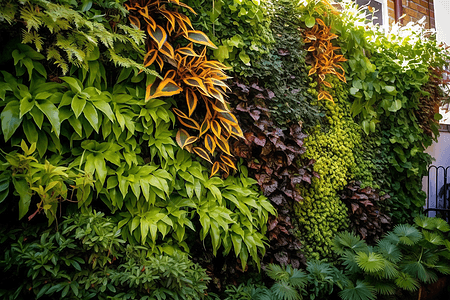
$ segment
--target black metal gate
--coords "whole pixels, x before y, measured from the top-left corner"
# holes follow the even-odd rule
[[[449,170],[450,166],[445,167],[443,166],[437,166],[431,165],[428,170],[427,198],[425,212],[428,216],[433,217],[437,216],[442,218],[449,222],[450,210],[450,178],[447,176],[450,176]]]

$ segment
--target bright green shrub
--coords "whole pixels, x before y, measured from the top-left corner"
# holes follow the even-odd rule
[[[450,229],[449,225],[442,219],[419,216],[414,219],[415,225],[403,224],[398,225],[382,239],[378,243],[376,247],[369,247],[364,241],[350,233],[344,232],[337,235],[334,241],[334,251],[341,256],[342,262],[350,279],[354,281],[364,278],[363,282],[371,286],[381,298],[384,295],[394,295],[399,289],[408,292],[413,292],[418,290],[422,283],[426,284],[435,282],[440,274],[446,275],[450,274],[450,243],[448,233]],[[343,295],[352,293],[351,291],[344,291],[340,294],[343,299],[348,299]]]
[[[208,277],[205,270],[190,261],[185,253],[175,252],[172,256],[164,255],[148,256],[149,248],[141,246],[125,246],[125,241],[120,238],[120,228],[102,213],[89,212],[70,216],[59,224],[59,231],[42,227],[25,225],[21,228],[2,227],[0,248],[2,252],[0,263],[1,273],[0,294],[3,299],[25,299],[45,297],[45,299],[117,299],[154,299],[154,297],[170,297],[174,299],[200,299],[204,297]]]
[[[337,192],[344,188],[351,178],[355,163],[355,158],[353,151],[355,144],[360,141],[360,137],[355,129],[355,124],[349,114],[349,108],[345,92],[341,84],[335,78],[334,85],[334,95],[335,103],[328,101],[321,101],[316,103],[327,111],[326,119],[329,125],[327,127],[318,125],[312,129],[305,143],[306,151],[304,157],[315,160],[314,169],[321,177],[313,179],[311,187],[302,189],[304,201],[297,204],[296,208],[299,221],[299,237],[305,243],[304,251],[309,258],[331,258],[332,254],[330,250],[331,242],[334,234],[347,228],[348,224],[347,210],[345,205],[340,199]]]
[[[214,57],[220,61],[232,67],[232,72],[240,75],[251,76],[258,73],[254,68],[254,62],[258,61],[262,55],[268,52],[273,42],[273,38],[270,26],[270,20],[269,13],[271,4],[267,1],[245,0],[242,1],[232,0],[206,1],[188,0],[184,2],[194,9],[199,14],[191,17],[193,26],[207,33],[213,43],[219,47],[213,53]]]

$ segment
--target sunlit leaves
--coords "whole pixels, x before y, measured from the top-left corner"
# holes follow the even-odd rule
[[[312,28],[305,31],[304,34],[305,39],[304,40],[305,44],[311,44],[306,50],[311,53],[314,59],[314,63],[308,73],[308,76],[317,75],[319,84],[329,88],[333,88],[331,84],[325,80],[326,75],[329,74],[337,76],[341,81],[346,82],[345,76],[345,72],[340,63],[346,61],[343,55],[336,54],[335,50],[339,50],[341,48],[333,46],[332,40],[338,37],[336,34],[331,33],[331,27],[326,26],[324,22],[321,19],[317,18],[314,22],[310,23]],[[333,101],[332,96],[327,92],[321,90],[318,95],[318,100],[326,99],[327,100]]]
[[[149,38],[147,42],[147,52],[143,59],[146,67],[157,64],[161,70],[169,68],[163,79],[157,79],[147,86],[145,97],[146,102],[155,98],[172,96],[183,92],[186,101],[187,113],[183,112],[182,107],[174,108],[173,111],[179,121],[187,130],[179,130],[175,139],[179,146],[195,153],[207,161],[212,162],[211,158],[222,153],[230,155],[229,136],[239,137],[243,136],[237,120],[229,109],[225,100],[226,92],[229,88],[225,82],[229,78],[223,71],[228,68],[218,61],[208,60],[206,56],[206,47],[199,53],[193,48],[195,44],[216,48],[205,33],[193,29],[192,24],[188,17],[176,11],[172,11],[158,0],[149,1],[144,7],[136,0],[132,0],[125,5],[130,12],[129,19],[132,24],[146,31]],[[220,168],[228,173],[228,168],[236,168],[230,159],[214,165],[214,175]],[[183,47],[175,45],[177,38],[184,38],[191,42]],[[184,7],[194,13],[192,9],[179,1],[172,1],[173,4]]]

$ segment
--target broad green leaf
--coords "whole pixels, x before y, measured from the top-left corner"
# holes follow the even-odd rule
[[[315,25],[316,21],[314,17],[313,16],[310,16],[306,17],[305,21],[305,25],[309,28],[311,28]]]
[[[99,179],[102,185],[103,185],[106,179],[107,171],[106,162],[105,164],[104,156],[101,154],[97,155],[96,154],[94,161],[95,168]]]
[[[57,107],[51,102],[47,100],[41,103],[36,102],[36,106],[46,115],[52,125],[53,129],[58,137],[60,133],[60,127],[61,123],[59,117],[59,111]]]
[[[35,101],[30,99],[26,97],[20,101],[20,113],[19,117],[21,118],[34,107],[35,103]],[[32,101],[29,101],[30,100]]]
[[[245,65],[250,66],[250,58],[247,53],[244,50],[239,53],[239,57],[240,59]]]
[[[15,132],[20,125],[22,120],[19,116],[19,102],[17,101],[10,101],[4,108],[0,116],[2,128],[2,130],[4,137],[5,142],[8,141]]]
[[[31,192],[29,188],[28,182],[24,179],[21,179],[17,180],[13,178],[13,182],[15,189],[15,191],[19,194],[20,198],[19,203],[19,219],[22,219],[27,213],[28,212],[31,201]]]
[[[102,100],[98,101],[92,101],[92,103],[96,108],[104,113],[111,121],[112,122],[114,122],[114,113],[113,113],[110,105],[106,102]]]
[[[71,106],[76,118],[77,118],[80,116],[84,109],[86,104],[86,100],[85,98],[81,98],[77,95],[75,95],[72,99]]]
[[[99,125],[99,122],[98,115],[97,111],[92,104],[88,102],[85,107],[83,111],[83,113],[86,118],[91,125],[98,134],[98,132],[100,123]]]
[[[73,77],[60,77],[58,78],[66,82],[74,93],[81,93],[83,88],[81,81]]]

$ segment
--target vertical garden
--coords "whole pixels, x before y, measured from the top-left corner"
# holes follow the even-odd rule
[[[424,150],[438,137],[438,106],[446,100],[442,75],[450,55],[421,24],[395,25],[387,32],[368,23],[365,11],[348,0],[333,2],[325,0],[278,1],[224,0],[133,0],[127,1],[45,0],[1,1],[0,9],[0,224],[0,298],[5,299],[324,299],[375,299],[411,297],[450,273],[450,226],[441,219],[422,216],[425,197],[420,184],[432,159]]]

